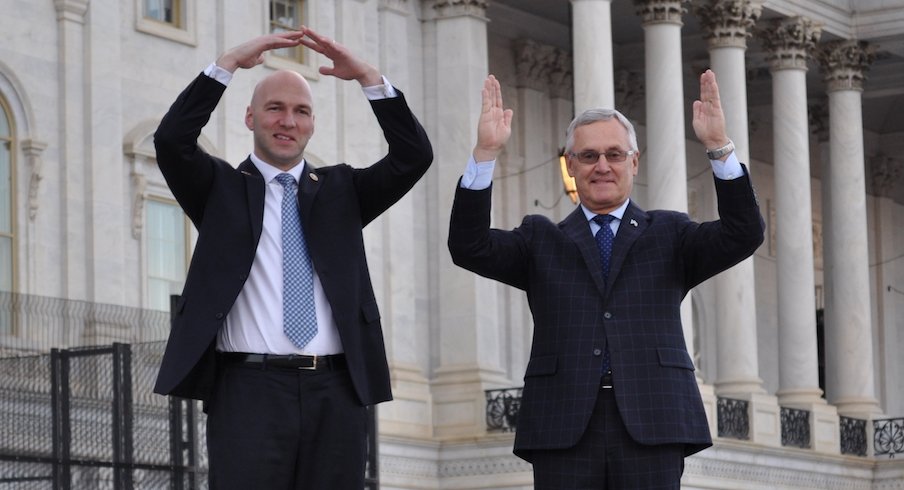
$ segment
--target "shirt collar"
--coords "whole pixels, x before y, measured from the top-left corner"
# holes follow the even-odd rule
[[[303,159],[296,165],[287,171],[283,171],[263,161],[253,153],[250,154],[250,159],[261,174],[265,182],[269,183],[273,181],[277,175],[284,173],[288,173],[295,178],[296,182],[300,182],[300,178],[305,166],[305,160]]]
[[[606,214],[612,215],[620,221],[622,218],[628,206],[630,199],[626,199],[623,204],[616,209]],[[580,206],[587,220],[591,221],[597,214],[591,211],[582,204]]]

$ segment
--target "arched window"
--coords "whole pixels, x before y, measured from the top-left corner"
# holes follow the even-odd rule
[[[4,100],[0,97],[0,292],[9,292],[13,291],[14,269],[14,234],[15,230],[13,180],[14,173],[13,158],[14,136],[10,112]]]

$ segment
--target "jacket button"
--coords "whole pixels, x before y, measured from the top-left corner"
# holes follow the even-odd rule
[[[610,319],[612,318],[612,314],[608,311],[604,313],[603,316],[606,319]]]
[[[225,315],[221,312],[217,312],[215,316],[216,319],[222,319]]]
[[[602,354],[602,350],[598,348],[595,348],[593,351],[594,356],[599,356]]]

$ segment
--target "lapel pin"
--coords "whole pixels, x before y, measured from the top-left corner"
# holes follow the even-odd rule
[[[630,222],[630,223],[633,227],[637,227],[638,225],[637,221],[635,219],[631,219]]]
[[[309,172],[309,176],[312,181],[316,182],[320,179],[319,178],[315,173],[311,172],[310,174]]]
[[[242,170],[241,173],[245,175],[251,176],[252,174],[250,172]]]

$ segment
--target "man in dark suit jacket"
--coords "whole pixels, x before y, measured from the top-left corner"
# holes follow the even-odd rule
[[[526,291],[534,322],[533,342],[526,372],[515,441],[515,453],[533,463],[536,489],[618,489],[679,488],[685,456],[712,445],[707,420],[694,373],[694,365],[686,349],[680,317],[680,302],[694,286],[750,256],[763,241],[763,220],[745,167],[738,162],[726,133],[714,74],[709,70],[701,76],[701,99],[694,103],[694,130],[708,151],[714,169],[720,221],[693,223],[686,214],[672,211],[644,211],[628,199],[640,161],[633,125],[615,110],[596,109],[583,112],[567,130],[566,155],[569,174],[575,177],[581,205],[558,225],[542,216],[526,216],[519,227],[509,232],[490,228],[492,165],[511,133],[512,112],[503,108],[500,86],[492,75],[485,81],[477,144],[455,195],[448,246],[456,265]]]
[[[300,31],[261,36],[226,52],[187,87],[165,115],[155,135],[158,164],[172,192],[198,230],[197,243],[155,387],[157,393],[204,400],[208,416],[208,443],[211,488],[312,489],[363,488],[366,447],[366,406],[391,399],[389,376],[379,315],[365,257],[362,228],[402,197],[427,170],[433,158],[430,142],[400,93],[371,65],[352,55],[346,48],[305,28]],[[302,46],[327,56],[334,66],[320,68],[321,74],[360,82],[388,142],[389,154],[366,169],[344,165],[316,168],[303,160],[303,151],[315,128],[311,89],[302,75],[287,71],[275,71],[257,84],[244,120],[254,135],[254,152],[236,168],[198,148],[197,139],[237,68],[251,68],[261,63],[267,50]],[[300,341],[284,330],[283,250],[306,248],[309,257],[307,302],[315,307],[316,319],[291,328],[317,327],[312,339]],[[299,215],[303,238],[283,247],[282,234],[284,219]]]

